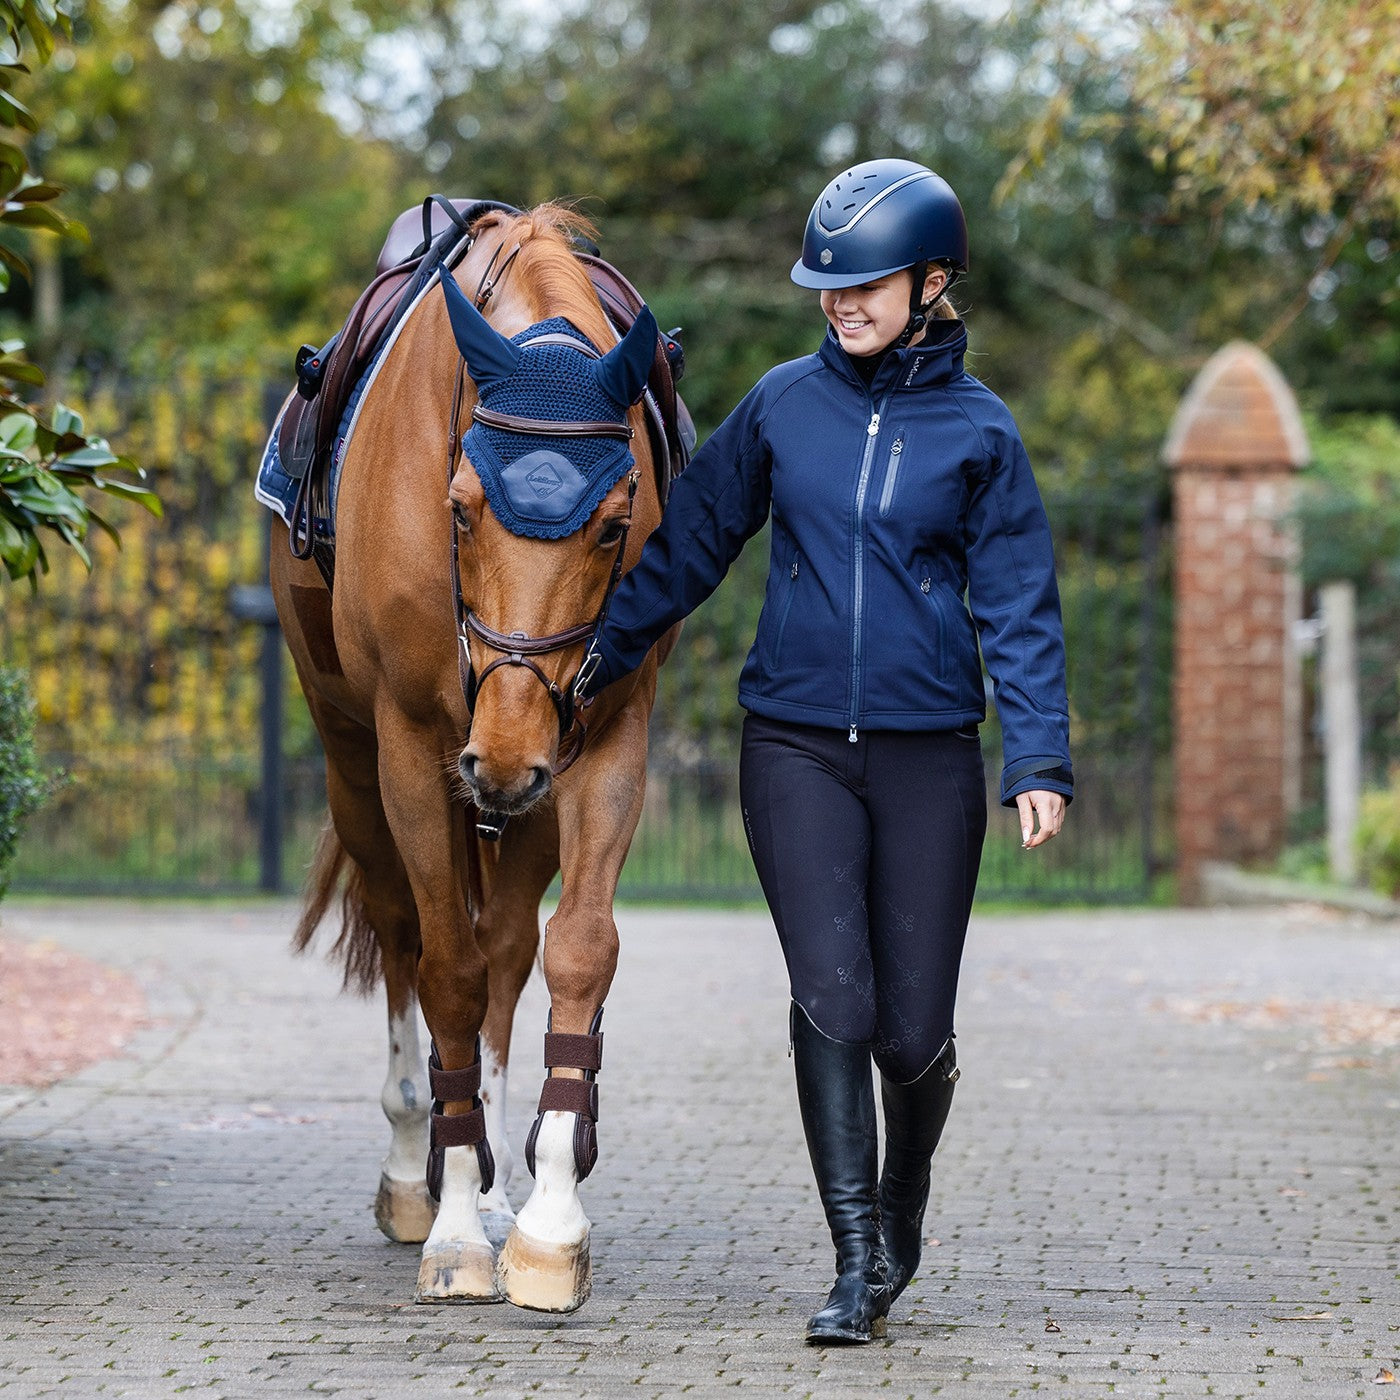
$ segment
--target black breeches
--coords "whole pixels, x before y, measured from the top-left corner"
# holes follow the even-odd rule
[[[986,790],[979,739],[966,733],[868,731],[852,744],[845,731],[795,725],[750,715],[744,723],[741,765],[741,800],[749,844],[786,958],[793,997],[828,1038],[869,1045],[879,1069],[895,1082],[910,1082],[925,1071],[952,1035],[958,973],[986,827]]]

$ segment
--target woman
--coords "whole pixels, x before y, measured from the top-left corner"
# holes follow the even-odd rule
[[[813,207],[793,281],[817,291],[830,328],[818,353],[770,370],[706,443],[676,486],[661,525],[618,590],[600,640],[599,685],[634,669],[659,637],[713,592],[744,544],[772,514],[772,562],[756,639],[742,672],[741,798],[748,840],[790,972],[792,1048],[805,1137],[837,1255],[837,1282],[806,1330],[811,1342],[868,1342],[918,1268],[931,1165],[958,1075],[953,1044],[954,993],[987,819],[978,725],[986,715],[977,637],[994,685],[1004,744],[1001,803],[1019,808],[1024,846],[1037,848],[1059,832],[1072,790],[1062,632],[1048,523],[1009,410],[962,367],[967,334],[944,295],[968,262],[966,224],[954,191],[934,172],[905,160],[879,160],[853,167],[831,182]],[[879,1175],[871,1058],[881,1074],[887,1141]]]

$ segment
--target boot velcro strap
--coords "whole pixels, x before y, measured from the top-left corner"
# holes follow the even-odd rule
[[[598,1115],[598,1091],[596,1083],[568,1078],[552,1078],[545,1079],[538,1106],[538,1112],[555,1111],[575,1112],[596,1122]]]
[[[431,1143],[433,1148],[441,1148],[463,1146],[475,1146],[483,1141],[486,1136],[483,1108],[476,1108],[465,1114],[457,1115],[431,1114]]]
[[[481,1078],[481,1065],[479,1060],[459,1070],[448,1070],[429,1064],[429,1078],[433,1097],[442,1103],[471,1101],[479,1095]]]
[[[601,1033],[591,1034],[575,1034],[547,1032],[544,1038],[544,1062],[547,1069],[568,1068],[589,1071],[598,1071],[601,1067],[603,1037]]]

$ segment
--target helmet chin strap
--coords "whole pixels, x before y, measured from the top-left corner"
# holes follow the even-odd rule
[[[927,313],[933,303],[923,304],[922,299],[923,290],[927,278],[929,265],[928,260],[921,260],[913,265],[913,279],[910,296],[910,315],[906,326],[894,344],[894,348],[901,350],[907,347],[913,338],[925,329],[928,318]]]

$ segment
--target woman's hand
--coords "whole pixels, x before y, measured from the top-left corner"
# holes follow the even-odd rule
[[[1066,807],[1065,798],[1059,793],[1041,790],[1034,790],[1016,795],[1016,800],[1019,811],[1023,840],[1023,849],[1031,849],[1044,844],[1060,832],[1064,822]],[[1034,826],[1038,819],[1038,831]]]

